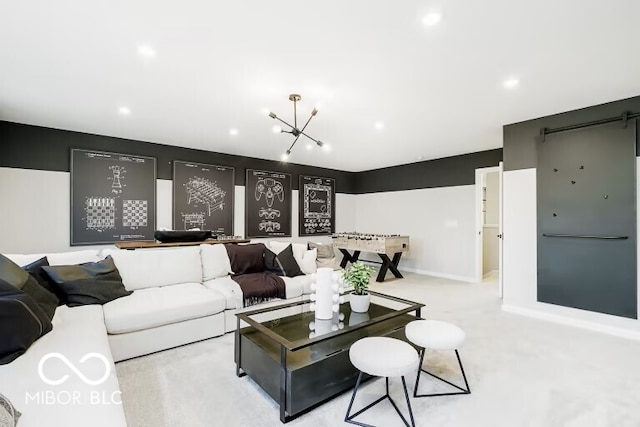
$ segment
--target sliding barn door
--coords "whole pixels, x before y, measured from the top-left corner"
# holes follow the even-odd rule
[[[547,135],[544,142],[538,142],[537,186],[538,217],[538,301],[630,318],[637,318],[636,235],[635,122],[629,122],[627,127],[619,122]]]

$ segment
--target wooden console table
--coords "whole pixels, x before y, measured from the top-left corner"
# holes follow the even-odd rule
[[[346,267],[348,262],[354,263],[358,261],[361,252],[372,252],[377,254],[381,259],[381,267],[376,280],[378,282],[384,282],[386,274],[390,269],[396,278],[404,278],[398,269],[399,262],[403,253],[409,250],[409,236],[385,235],[379,235],[353,234],[345,233],[333,235],[332,240],[334,247],[338,248],[343,255],[343,258],[340,264],[342,268]],[[353,254],[349,252],[353,250]]]
[[[147,248],[174,247],[185,246],[194,246],[202,244],[213,244],[236,243],[248,243],[251,241],[246,239],[228,240],[209,239],[204,241],[190,242],[178,242],[164,243],[157,241],[119,241],[114,243],[117,248],[122,249],[131,250]]]

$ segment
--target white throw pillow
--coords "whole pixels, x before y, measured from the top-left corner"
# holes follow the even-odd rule
[[[2,254],[16,264],[22,267],[27,265],[44,257],[46,257],[46,254]]]
[[[305,274],[312,274],[316,273],[317,267],[316,261],[317,255],[317,249],[308,250],[304,251],[304,252],[300,258],[297,258],[294,251],[294,257],[296,261],[300,267],[301,271]]]
[[[200,245],[203,271],[203,281],[206,281],[226,276],[233,273],[231,269],[230,260],[226,249],[223,244],[204,244]]]

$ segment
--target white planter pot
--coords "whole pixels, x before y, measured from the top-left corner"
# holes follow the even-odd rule
[[[352,312],[360,313],[364,313],[368,311],[370,303],[370,294],[362,295],[358,295],[351,293],[349,299],[350,305]]]

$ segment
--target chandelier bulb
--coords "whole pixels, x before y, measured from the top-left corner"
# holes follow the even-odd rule
[[[316,141],[316,143],[321,149],[324,145],[324,143],[320,141]]]
[[[307,150],[312,150],[313,146],[310,142],[307,142],[306,145]]]
[[[318,113],[318,109],[314,107],[314,108],[311,113],[312,116],[314,116]]]
[[[289,157],[289,153],[290,153],[288,149],[287,152],[286,152],[281,155],[281,159],[284,163],[285,162],[287,161]]]
[[[278,125],[274,125],[272,128],[272,132],[275,133],[281,133],[283,131],[281,127]]]
[[[277,117],[275,113],[271,112],[269,112],[269,117],[274,118],[272,119],[276,119]]]

